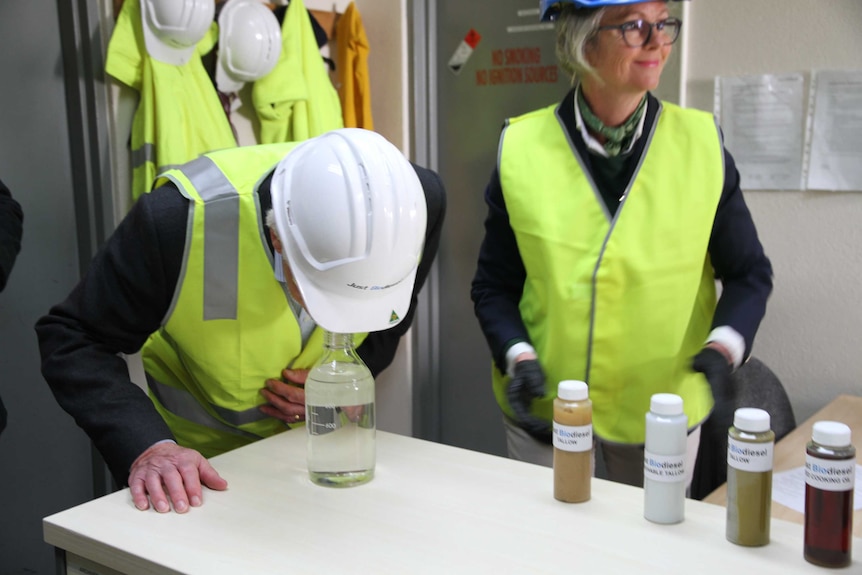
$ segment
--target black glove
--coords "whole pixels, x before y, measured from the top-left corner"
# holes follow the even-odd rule
[[[718,350],[706,347],[693,358],[692,365],[693,370],[704,374],[711,389],[715,405],[709,419],[715,426],[717,431],[724,434],[732,424],[735,407],[734,394],[731,377],[732,367],[723,354]]]
[[[537,360],[523,360],[516,363],[514,369],[514,374],[507,388],[507,397],[510,405],[515,415],[516,423],[534,438],[549,444],[551,440],[551,423],[542,420],[531,414],[529,410],[532,400],[545,396],[545,377],[540,365]]]

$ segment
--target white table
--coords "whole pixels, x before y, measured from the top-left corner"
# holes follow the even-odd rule
[[[643,490],[601,480],[593,480],[593,499],[583,504],[563,504],[552,498],[552,469],[379,431],[377,476],[367,485],[344,489],[323,488],[310,483],[305,466],[305,434],[293,430],[212,459],[215,466],[230,484],[226,492],[206,491],[204,505],[183,515],[136,511],[126,489],[44,518],[45,541],[66,552],[70,573],[234,574],[275,574],[325,572],[390,574],[513,573],[660,573],[664,575],[700,573],[755,573],[759,575],[826,572],[804,561],[802,554],[803,526],[773,519],[771,544],[760,548],[740,548],[725,540],[725,509],[689,499],[683,524],[655,525],[643,519]],[[854,539],[854,565],[846,572],[860,573],[860,539]]]

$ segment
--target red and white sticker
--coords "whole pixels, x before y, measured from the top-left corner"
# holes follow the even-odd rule
[[[457,75],[467,62],[481,39],[481,36],[478,32],[471,28],[457,48],[448,63],[448,66],[453,73]]]

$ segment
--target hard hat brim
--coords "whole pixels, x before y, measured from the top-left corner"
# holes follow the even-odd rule
[[[380,290],[375,294],[364,292],[358,292],[356,297],[322,290],[300,269],[290,268],[304,301],[304,307],[316,324],[328,331],[336,333],[361,333],[386,330],[399,324],[407,314],[410,306],[418,265],[398,284]],[[287,261],[294,260],[298,255],[289,256]]]
[[[185,65],[191,58],[194,54],[197,47],[196,45],[181,48],[169,46],[162,41],[144,24],[143,29],[146,49],[149,56],[153,59],[166,64],[177,66]]]

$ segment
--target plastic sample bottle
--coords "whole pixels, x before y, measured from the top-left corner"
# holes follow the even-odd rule
[[[675,394],[661,393],[651,396],[650,410],[646,415],[644,466],[644,518],[656,523],[669,524],[681,522],[684,518],[684,505],[686,486],[686,447],[688,418],[683,411],[683,399]]]
[[[755,408],[740,408],[735,411],[733,425],[728,431],[727,472],[727,503],[726,538],[733,543],[744,546],[763,546],[770,542],[772,483],[775,434],[770,428],[770,414],[764,410]]]
[[[806,480],[804,525],[804,557],[808,562],[825,567],[843,567],[851,564],[853,504],[856,460],[856,450],[851,444],[851,429],[843,423],[830,421],[820,421],[813,424],[812,437],[806,448],[805,476]]]
[[[554,498],[564,502],[575,503],[587,501],[591,496],[592,458],[593,441],[592,428],[592,404],[588,396],[588,386],[584,381],[564,380],[558,385],[558,394],[553,403],[553,440]]]
[[[310,479],[315,484],[334,487],[347,487],[369,482],[374,476],[376,455],[375,394],[374,380],[368,368],[355,351],[352,334],[324,333],[324,354],[310,371],[305,385],[306,403],[307,462]]]

